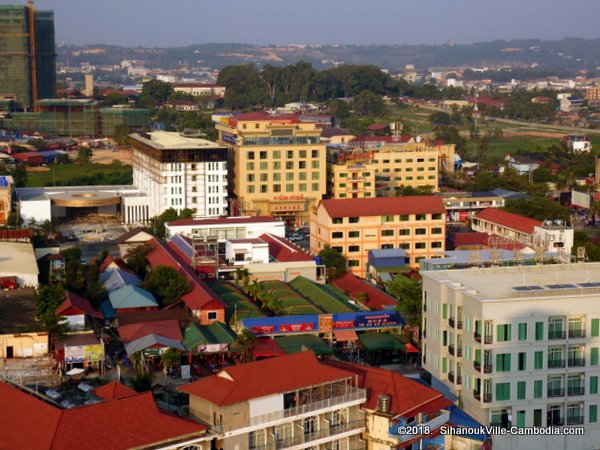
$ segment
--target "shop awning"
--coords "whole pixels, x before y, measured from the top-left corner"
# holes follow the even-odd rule
[[[409,353],[419,353],[420,351],[419,349],[410,343],[406,344],[406,352]]]
[[[317,336],[313,335],[292,335],[290,336],[284,336],[275,338],[277,345],[279,345],[286,354],[290,354],[297,353],[308,350],[312,350],[317,356],[330,354],[334,353],[330,346]]]
[[[358,336],[361,343],[366,349],[368,351],[398,350],[405,350],[405,344],[400,341],[399,337],[389,332],[385,332],[381,333],[363,333]]]
[[[353,342],[357,340],[358,340],[358,336],[354,330],[335,330],[334,333],[335,338],[337,342]]]
[[[285,355],[285,353],[277,343],[271,338],[258,338],[256,342],[255,346],[251,354],[256,358],[262,357],[265,358]]]

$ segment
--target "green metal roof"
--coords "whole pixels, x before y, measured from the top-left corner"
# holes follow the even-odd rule
[[[207,326],[203,326],[191,321],[184,331],[184,347],[188,350],[196,348],[198,345],[213,344],[232,344],[236,339],[236,334],[224,324],[217,322]]]
[[[383,332],[381,333],[363,333],[358,336],[361,343],[368,351],[391,350],[405,350],[405,345],[398,336],[388,332]]]
[[[338,289],[328,289],[302,276],[298,276],[288,284],[307,298],[326,313],[358,312],[359,308],[349,302],[350,299],[346,297]]]
[[[275,338],[276,343],[281,347],[286,354],[298,353],[307,350],[312,350],[317,356],[324,355],[333,354],[333,351],[329,345],[317,336],[313,335],[293,335],[289,336],[283,336]]]

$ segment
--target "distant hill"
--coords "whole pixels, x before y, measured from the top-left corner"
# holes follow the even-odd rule
[[[489,65],[534,66],[546,70],[566,70],[575,71],[584,69],[593,70],[600,66],[600,39],[565,38],[557,41],[530,40],[496,41],[464,45],[377,45],[369,46],[347,45],[301,46],[260,46],[245,44],[203,44],[174,48],[132,48],[100,45],[83,47],[70,45],[58,47],[58,62],[74,65],[85,62],[97,65],[117,64],[126,59],[145,60],[147,67],[174,68],[186,63],[188,67],[209,67],[219,69],[227,65],[246,63],[284,65],[303,60],[311,63],[316,68],[326,68],[338,63],[355,64],[372,64],[391,70],[402,70],[406,64],[414,64],[418,70],[433,67],[476,66]]]

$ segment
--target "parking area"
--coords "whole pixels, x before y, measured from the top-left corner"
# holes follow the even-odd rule
[[[308,251],[310,246],[309,237],[310,231],[308,227],[302,227],[304,228],[292,229],[286,229],[286,238],[290,241],[302,248],[303,250]]]

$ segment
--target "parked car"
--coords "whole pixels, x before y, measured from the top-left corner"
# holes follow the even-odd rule
[[[4,290],[12,290],[18,288],[17,276],[6,276],[4,277],[0,277],[0,288]]]

